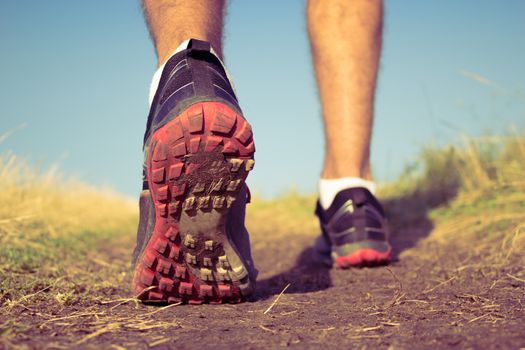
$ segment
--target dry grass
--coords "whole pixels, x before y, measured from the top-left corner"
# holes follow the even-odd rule
[[[104,248],[100,246],[103,241],[120,237],[132,237],[136,222],[137,210],[133,202],[109,190],[97,190],[87,185],[60,175],[55,168],[42,172],[29,166],[26,162],[11,154],[0,155],[0,182],[2,186],[0,193],[0,262],[0,305],[13,303],[33,295],[38,291],[57,284],[64,287],[58,299],[68,300],[72,292],[66,289],[73,283],[67,277],[90,271],[76,261],[84,258],[91,265],[109,264],[100,256]],[[57,282],[56,277],[63,278]]]
[[[62,176],[55,166],[44,172],[11,154],[2,154],[0,158],[0,182],[2,186],[0,193],[0,289],[0,313],[6,317],[0,317],[0,346],[15,347],[9,340],[27,329],[26,323],[16,319],[15,315],[31,314],[34,319],[40,320],[42,329],[57,322],[64,328],[74,324],[77,317],[90,324],[86,328],[90,333],[79,340],[79,344],[103,333],[115,331],[123,327],[144,327],[153,321],[147,319],[131,321],[122,315],[115,315],[106,327],[111,314],[103,315],[96,311],[100,300],[110,298],[119,284],[125,286],[129,283],[127,279],[128,260],[114,259],[106,253],[111,250],[113,255],[127,256],[136,229],[137,209],[135,202],[107,189],[96,189],[73,179]],[[75,305],[83,305],[78,312],[74,312],[64,319],[54,316],[66,307],[75,307]]]
[[[130,217],[137,214],[135,201],[129,200],[108,189],[100,190],[69,178],[65,178],[57,172],[56,166],[44,172],[39,172],[12,154],[0,155],[0,181],[2,188],[0,195],[0,244],[23,244],[38,236],[45,235],[53,238],[72,235],[82,232],[113,231],[122,229],[129,225]]]
[[[514,132],[514,135],[497,137],[465,138],[463,144],[458,146],[449,146],[443,149],[426,148],[414,166],[407,167],[406,171],[397,181],[381,186],[380,195],[387,203],[391,199],[395,204],[399,198],[408,199],[413,210],[419,215],[424,212],[429,216],[435,228],[429,238],[443,244],[453,240],[454,244],[463,245],[473,252],[485,254],[487,263],[504,263],[513,256],[525,264],[523,249],[525,245],[525,137]],[[397,213],[396,209],[405,210],[406,208],[394,208],[390,211]]]

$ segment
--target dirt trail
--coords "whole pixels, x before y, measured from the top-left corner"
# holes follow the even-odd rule
[[[12,308],[10,316],[1,318],[2,325],[17,324],[17,333],[0,344],[6,348],[63,348],[130,349],[153,348],[157,349],[226,348],[261,349],[287,347],[302,349],[327,347],[340,349],[357,348],[383,349],[458,348],[486,349],[495,348],[519,349],[525,346],[524,320],[525,281],[515,275],[523,269],[510,261],[498,266],[485,266],[481,252],[470,251],[427,238],[432,228],[428,220],[419,220],[401,234],[394,223],[393,242],[400,257],[388,267],[341,270],[328,270],[311,262],[313,231],[306,234],[291,232],[287,235],[272,233],[271,227],[261,230],[251,226],[254,255],[260,272],[256,301],[236,305],[171,306],[163,307],[141,305],[130,300],[127,287],[129,282],[128,259],[132,242],[102,244],[84,272],[99,284],[92,297],[81,302],[43,303],[50,298],[40,298],[41,294],[50,293],[52,288],[38,292]],[[276,297],[289,284],[279,301],[270,308]],[[77,287],[82,293],[85,281],[79,281]],[[118,283],[109,283],[116,275]]]

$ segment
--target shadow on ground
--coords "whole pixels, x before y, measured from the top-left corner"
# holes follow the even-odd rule
[[[321,264],[315,257],[315,253],[312,244],[314,238],[302,236],[299,238],[295,235],[290,237],[281,237],[273,244],[264,248],[264,253],[255,251],[255,255],[265,256],[255,260],[264,260],[260,266],[261,270],[271,270],[275,271],[275,267],[270,266],[278,260],[284,260],[289,267],[276,274],[258,279],[256,299],[264,300],[281,292],[286,285],[291,284],[285,293],[290,294],[301,294],[321,291],[331,287],[332,283],[330,269]],[[393,247],[393,262],[398,262],[400,253],[415,246],[419,241],[427,237],[435,227],[429,217],[429,212],[434,208],[445,205],[457,195],[457,186],[446,191],[429,189],[425,191],[415,191],[401,196],[389,198],[382,201],[389,220],[390,234],[390,241]],[[267,251],[272,251],[272,259],[268,261]],[[295,262],[291,263],[293,256],[297,256]]]
[[[428,187],[424,186],[422,190],[417,190],[403,195],[382,200],[383,205],[385,209],[389,223],[390,233],[390,241],[393,247],[393,261],[398,261],[399,256],[402,252],[415,246],[421,240],[425,238],[430,234],[434,227],[433,223],[429,217],[429,212],[433,209],[442,206],[446,206],[457,194],[459,185],[454,185],[440,188],[435,186]]]
[[[296,293],[300,294],[320,291],[331,287],[332,283],[328,268],[315,260],[315,253],[312,246],[306,246],[299,254],[293,267],[285,271],[265,279],[260,280],[257,284],[258,289],[257,298],[263,300],[281,292],[284,286],[290,283],[290,287],[285,292],[295,294]]]

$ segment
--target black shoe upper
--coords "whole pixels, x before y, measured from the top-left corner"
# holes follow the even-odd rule
[[[171,56],[165,63],[156,92],[153,99],[149,112],[144,140],[144,163],[146,159],[148,142],[152,134],[158,129],[170,121],[187,108],[198,102],[213,101],[224,103],[238,113],[242,114],[235,94],[226,72],[221,62],[211,51],[211,45],[207,42],[195,39],[190,39],[187,48]],[[146,163],[143,167],[143,190],[148,190],[146,175]]]
[[[153,99],[148,118],[144,141],[146,146],[149,138],[157,129],[167,123],[192,104],[205,101],[218,101],[226,104],[234,110],[241,113],[233,88],[219,59],[212,53],[210,43],[194,39],[190,39],[188,47],[169,58],[163,69],[157,90]]]
[[[357,243],[363,241],[380,241],[385,242],[388,237],[388,231],[384,211],[381,205],[375,197],[366,188],[349,188],[338,193],[328,209],[324,210],[318,201],[315,214],[319,217],[323,237],[333,246],[341,246],[346,244]]]

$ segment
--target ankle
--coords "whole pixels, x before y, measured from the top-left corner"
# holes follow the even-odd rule
[[[347,162],[333,162],[325,161],[323,169],[321,173],[321,179],[338,179],[347,177],[360,178],[366,180],[371,181],[372,179],[369,163],[367,163],[361,166],[355,166]]]

